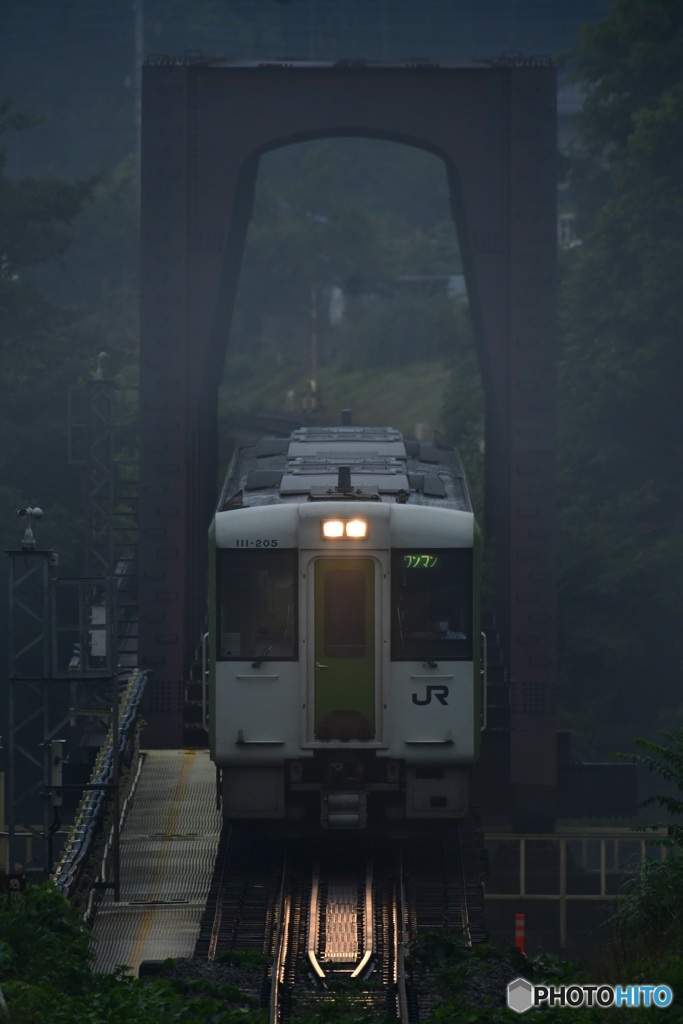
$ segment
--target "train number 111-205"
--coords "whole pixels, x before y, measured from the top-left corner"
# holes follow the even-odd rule
[[[235,546],[243,548],[248,547],[264,548],[271,547],[277,547],[279,542],[275,539],[258,539],[254,540],[240,539],[236,539]]]

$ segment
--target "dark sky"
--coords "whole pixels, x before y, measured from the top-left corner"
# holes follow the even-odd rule
[[[135,72],[140,56],[155,53],[181,54],[187,50],[230,59],[295,58],[325,60],[360,57],[374,62],[421,58],[447,62],[512,53],[559,57],[577,45],[581,23],[599,20],[608,9],[607,0],[30,0],[0,0],[0,95],[47,118],[47,124],[12,141],[10,173],[54,173],[81,177],[113,166],[133,149],[135,136]]]

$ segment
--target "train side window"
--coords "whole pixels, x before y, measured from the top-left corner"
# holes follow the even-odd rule
[[[296,617],[297,599],[297,554],[295,550],[238,550],[220,549],[217,553],[217,621],[219,640],[217,655],[219,660],[296,660],[298,656],[298,637]]]
[[[392,660],[472,660],[472,610],[473,600],[472,549],[451,549],[403,550],[395,549],[392,554]]]

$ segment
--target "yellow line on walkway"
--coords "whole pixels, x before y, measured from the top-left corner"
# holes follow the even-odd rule
[[[193,765],[196,751],[187,749],[184,753],[177,784],[171,799],[169,816],[166,824],[165,835],[171,839],[176,833],[178,822],[185,798],[191,769]],[[129,966],[136,973],[141,961],[145,959],[145,948],[156,914],[157,907],[148,906],[143,908],[133,940],[129,957],[126,958]],[[149,900],[159,899],[158,893],[168,873],[168,863],[172,850],[172,842],[163,843],[161,854],[157,862],[149,890]]]

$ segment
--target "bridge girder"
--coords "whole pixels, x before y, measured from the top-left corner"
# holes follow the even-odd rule
[[[486,533],[495,550],[496,610],[511,681],[510,778],[521,807],[552,803],[556,776],[555,677],[556,671],[555,486],[556,176],[556,79],[552,66],[471,65],[447,67],[215,64],[148,66],[143,69],[142,170],[141,444],[139,641],[142,666],[155,670],[146,743],[157,746],[180,746],[183,686],[203,623],[207,530],[215,499],[217,388],[231,321],[259,158],[270,149],[306,140],[337,136],[365,136],[424,148],[444,160],[461,248],[486,400]]]

